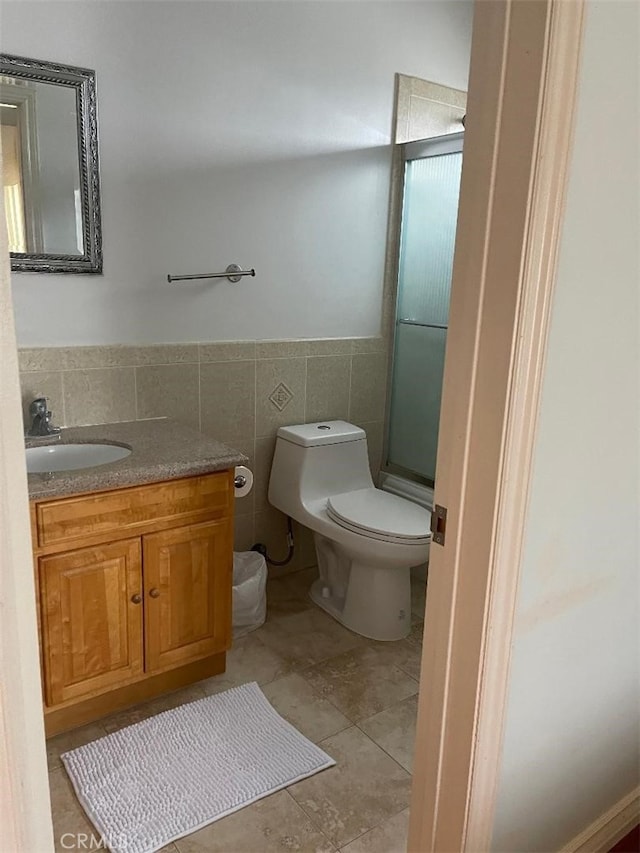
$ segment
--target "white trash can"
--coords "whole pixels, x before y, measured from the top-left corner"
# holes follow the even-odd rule
[[[253,551],[233,553],[233,595],[232,614],[233,636],[236,639],[260,627],[266,619],[266,592],[267,570],[265,558],[257,552]]]

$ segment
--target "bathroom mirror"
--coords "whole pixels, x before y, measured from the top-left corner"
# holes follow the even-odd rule
[[[0,117],[4,202],[12,271],[62,273],[102,273],[102,261],[95,74],[91,70],[4,54],[0,54]]]

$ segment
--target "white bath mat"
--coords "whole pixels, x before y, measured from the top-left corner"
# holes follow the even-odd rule
[[[62,759],[81,803],[109,849],[116,853],[150,853],[269,794],[334,765],[335,761],[300,733],[274,710],[255,682],[164,712],[62,755]]]

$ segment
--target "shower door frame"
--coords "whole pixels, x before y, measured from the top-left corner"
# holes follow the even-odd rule
[[[457,153],[463,154],[464,144],[464,131],[460,131],[399,144],[403,169],[400,191],[400,227],[396,235],[395,258],[396,262],[395,277],[395,300],[393,324],[389,344],[390,359],[389,360],[381,474],[392,474],[430,488],[434,488],[434,480],[396,464],[389,462],[389,453],[394,370],[396,358],[396,346],[398,321],[398,309],[401,295],[400,278],[400,266],[402,254],[403,217],[406,187],[406,164],[410,161]],[[405,321],[414,325],[448,329],[448,325],[444,326]]]

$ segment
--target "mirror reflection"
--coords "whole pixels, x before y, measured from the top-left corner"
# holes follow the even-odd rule
[[[18,253],[46,253],[80,255],[84,253],[75,95],[73,88],[46,83],[15,80],[7,76],[0,76],[0,115],[4,169],[4,195],[10,251]]]
[[[101,258],[94,75],[90,71],[3,55],[0,59],[0,127],[3,158],[3,187],[6,222],[13,270],[56,272],[101,272]]]

